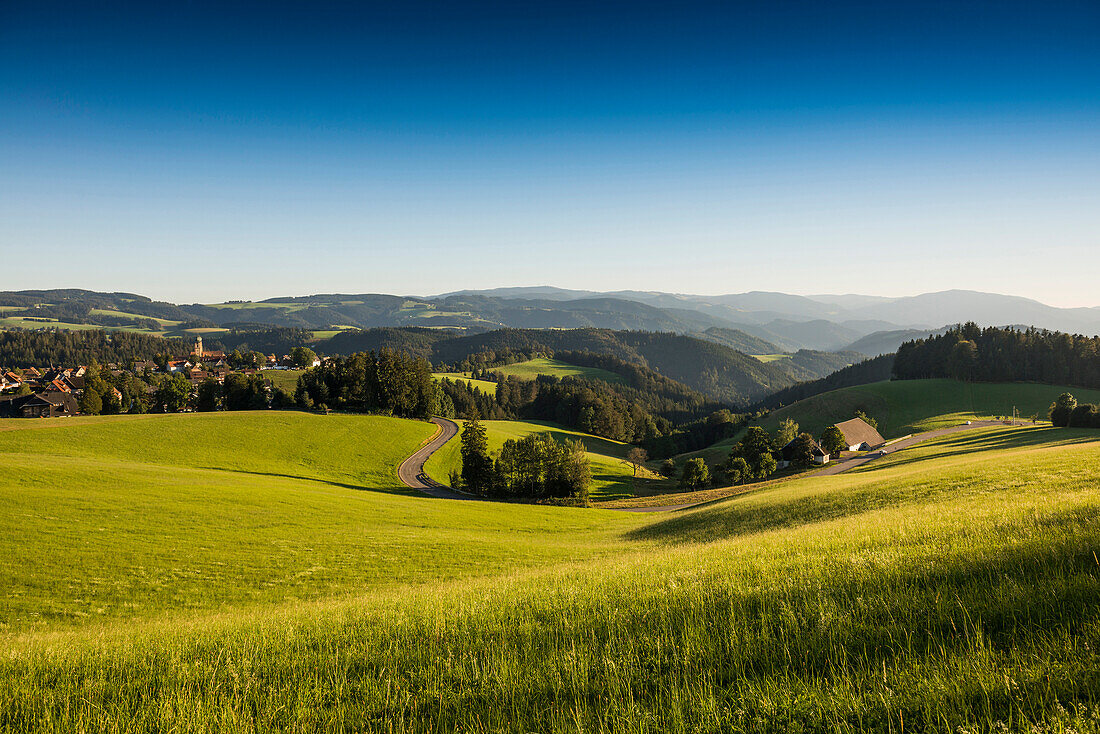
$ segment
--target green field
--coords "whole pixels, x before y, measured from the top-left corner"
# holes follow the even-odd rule
[[[556,440],[581,439],[587,448],[593,480],[591,488],[592,500],[607,500],[633,497],[635,491],[632,466],[622,461],[631,447],[626,444],[566,429],[556,424],[536,421],[481,421],[486,430],[490,452],[498,451],[507,439],[518,439],[535,433],[550,432]],[[429,459],[425,466],[427,474],[442,483],[447,483],[451,472],[461,470],[460,442],[456,439],[447,444]],[[647,469],[641,468],[636,482],[639,489],[669,485]]]
[[[818,436],[826,426],[852,417],[858,408],[878,421],[880,433],[887,439],[960,424],[968,420],[1011,415],[1014,405],[1024,421],[1034,414],[1045,420],[1049,406],[1060,393],[1070,391],[1082,402],[1100,403],[1100,391],[1027,383],[969,383],[943,379],[930,380],[887,381],[833,391],[809,398],[771,412],[758,423],[769,431],[774,431],[782,419],[791,418],[799,423],[801,429]],[[738,435],[707,448],[684,456],[702,456],[709,464],[720,463],[728,454]]]
[[[606,382],[621,383],[622,379],[619,375],[602,369],[576,366],[558,360],[542,358],[538,358],[517,363],[504,366],[490,368],[490,371],[531,381],[540,375],[548,375],[560,378],[575,376],[590,379],[602,380]]]
[[[784,359],[790,359],[791,354],[782,353],[778,354],[751,355],[756,359],[765,363],[773,362]]]
[[[178,326],[181,322],[177,320],[171,320],[134,313],[105,309],[90,309],[89,314],[93,316],[99,315],[100,316],[125,317],[149,320],[156,322],[163,327],[169,327]]]
[[[293,478],[314,472],[346,477],[372,462],[388,466],[429,432],[431,427],[394,419],[261,413],[27,422],[0,434],[0,510],[0,572],[4,651],[0,658],[0,730],[84,731],[843,732],[1096,732],[1100,723],[1100,496],[1100,433],[1047,428],[983,430],[921,446],[919,454],[848,476],[804,478],[693,510],[663,515],[426,499]],[[270,473],[226,471],[225,463],[273,461]],[[309,464],[321,443],[324,467]],[[263,458],[239,444],[246,434]]]
[[[217,334],[229,332],[230,328],[218,327],[195,327],[182,330],[182,333],[192,335],[196,335]]]
[[[164,613],[305,600],[424,581],[460,578],[600,554],[618,525],[577,510],[566,516],[550,508],[439,502],[401,486],[395,467],[436,431],[432,424],[384,417],[266,411],[0,421],[0,621],[0,635],[40,629],[57,629],[113,619],[155,618]]]
[[[235,303],[227,303],[205,304],[207,307],[230,310],[259,309],[265,308],[270,309],[281,309],[291,313],[308,307],[311,304],[282,302],[237,302]]]
[[[490,395],[495,395],[496,391],[497,383],[492,381],[473,379],[469,377],[470,373],[433,373],[433,378],[438,380],[446,378],[452,381],[458,381],[468,383],[472,389]]]
[[[304,374],[307,370],[264,370],[260,373],[264,378],[272,382],[273,387],[281,388],[292,396],[297,386],[298,379],[300,375]]]
[[[78,324],[53,320],[44,321],[38,318],[32,319],[20,317],[1,317],[0,322],[0,328],[16,328],[33,330],[42,328],[59,329],[69,331],[77,331],[99,329],[105,328],[92,324]],[[137,331],[147,331],[139,329],[133,329]]]

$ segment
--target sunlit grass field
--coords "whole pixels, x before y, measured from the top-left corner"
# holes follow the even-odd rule
[[[395,467],[436,431],[432,424],[391,418],[264,411],[254,412],[0,421],[0,630],[45,629],[93,621],[153,617],[171,611],[216,610],[222,606],[308,599],[374,588],[503,572],[514,567],[602,555],[616,525],[584,512],[432,500],[399,484]],[[612,517],[622,527],[630,518]]]
[[[289,394],[293,395],[296,389],[298,379],[306,370],[262,370],[261,374],[264,378],[270,381],[274,387],[281,388]]]
[[[439,380],[446,378],[454,382],[460,382],[467,383],[474,390],[490,395],[496,395],[497,383],[486,380],[472,379],[468,373],[449,373],[442,372],[438,373],[433,373],[433,378]]]
[[[521,379],[533,380],[540,375],[548,375],[560,378],[574,376],[614,383],[619,383],[623,381],[619,375],[603,369],[573,365],[559,360],[542,358],[536,358],[531,360],[498,367],[494,367],[490,370],[506,376],[514,376]]]
[[[0,731],[839,732],[1094,732],[1100,730],[1100,433],[1048,428],[988,429],[935,441],[856,474],[799,479],[688,511],[660,515],[426,499],[323,482],[201,468],[229,461],[200,459],[221,427],[199,422],[165,431],[184,446],[131,458],[117,454],[116,420],[0,432],[0,484],[6,628],[0,635]],[[79,608],[113,582],[117,599],[135,599],[143,608],[25,620],[12,609]],[[62,451],[64,433],[106,431],[103,457]],[[392,449],[376,450],[384,464],[423,440],[419,424],[415,430],[392,427]],[[318,433],[330,417],[306,416],[302,433]],[[251,414],[252,429],[261,437],[268,414]],[[309,461],[304,450],[282,460],[282,466]],[[62,572],[52,569],[73,557],[85,563]],[[171,593],[133,581],[156,577]],[[324,472],[347,477],[354,470],[330,465]],[[217,571],[189,580],[186,569]],[[347,463],[370,460],[366,448]],[[148,444],[159,431],[145,423]]]
[[[593,481],[590,489],[592,500],[620,499],[634,496],[636,487],[660,485],[672,486],[646,467],[640,467],[635,480],[633,467],[624,461],[630,445],[566,429],[556,424],[537,421],[481,421],[487,430],[487,436],[490,452],[499,451],[507,439],[519,439],[531,434],[548,432],[558,441],[577,439],[583,440],[587,450]],[[451,472],[461,470],[460,441],[456,438],[437,451],[424,466],[428,474],[441,483],[447,483]],[[461,427],[463,421],[457,421]]]
[[[970,383],[944,379],[925,380],[886,381],[832,391],[800,401],[771,412],[758,423],[773,433],[783,419],[790,418],[799,423],[801,429],[818,437],[826,426],[851,418],[859,408],[878,421],[880,433],[887,439],[961,424],[968,420],[985,419],[995,416],[1011,416],[1014,407],[1025,422],[1034,414],[1046,421],[1048,408],[1060,393],[1070,391],[1082,402],[1100,403],[1100,391],[1029,383]],[[703,450],[685,456],[702,456],[709,464],[720,463],[728,454],[738,435]]]

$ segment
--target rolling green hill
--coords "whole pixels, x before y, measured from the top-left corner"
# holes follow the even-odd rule
[[[439,502],[401,486],[395,467],[435,432],[432,424],[386,417],[265,411],[0,421],[0,582],[0,637],[28,629],[51,629],[115,619],[154,618],[166,613],[313,599],[398,585],[467,577],[611,552],[604,547],[631,519],[592,513],[550,514],[552,508]]]
[[[878,421],[881,435],[891,438],[960,423],[969,419],[1011,415],[1014,405],[1024,419],[1036,414],[1045,421],[1048,407],[1060,393],[1068,391],[1078,395],[1084,402],[1094,402],[1100,398],[1100,391],[1080,390],[1065,387],[1024,383],[968,383],[951,380],[911,380],[882,382],[825,393],[774,411],[761,423],[769,429],[785,418],[791,417],[816,435],[826,426],[851,417],[855,410],[861,409]]]
[[[591,490],[592,500],[604,500],[619,499],[634,496],[633,469],[623,461],[631,447],[626,444],[562,428],[556,424],[533,421],[481,421],[487,430],[487,435],[490,451],[498,451],[507,439],[517,439],[536,433],[549,432],[556,440],[581,439],[587,448],[593,480]],[[455,439],[447,444],[428,460],[425,466],[427,474],[445,485],[452,471],[461,471],[461,458],[459,441]],[[668,483],[652,472],[645,468],[639,470],[638,483],[647,487],[664,486]]]
[[[962,423],[967,420],[1011,415],[1014,405],[1024,421],[1036,414],[1045,421],[1049,406],[1060,393],[1069,391],[1083,402],[1100,402],[1100,391],[1027,383],[968,383],[951,380],[893,380],[831,391],[802,400],[769,413],[757,424],[773,432],[782,420],[789,418],[799,423],[801,429],[818,436],[826,426],[853,417],[856,410],[862,410],[878,422],[880,433],[888,439]],[[693,452],[688,456],[701,456],[709,463],[720,463],[740,436],[734,436],[699,452]]]
[[[923,447],[919,460],[829,478],[809,477],[689,511],[653,516],[590,510],[423,499],[258,474],[239,475],[205,467],[199,451],[187,462],[154,465],[117,456],[35,454],[36,436],[112,425],[73,422],[3,432],[5,472],[0,478],[0,555],[5,653],[0,658],[0,729],[53,731],[591,731],[598,732],[903,731],[943,732],[1092,732],[1100,656],[1100,570],[1093,551],[1100,542],[1100,446],[1093,432],[1046,428],[998,429]]]

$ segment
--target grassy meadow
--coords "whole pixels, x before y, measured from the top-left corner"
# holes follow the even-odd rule
[[[519,439],[535,433],[550,432],[556,440],[581,439],[586,447],[592,474],[591,496],[593,500],[608,500],[628,498],[634,496],[635,484],[633,468],[624,461],[630,445],[564,428],[554,423],[535,421],[481,421],[487,430],[487,436],[490,452],[499,451],[507,439]],[[445,445],[426,462],[425,469],[430,476],[443,483],[447,482],[451,472],[461,470],[460,442],[456,439]],[[659,484],[672,486],[647,468],[639,467],[636,483],[638,488]]]
[[[458,381],[468,383],[471,389],[490,395],[495,395],[496,391],[497,383],[488,380],[472,379],[469,372],[441,372],[432,374],[434,379],[439,380],[446,378],[454,382]]]
[[[511,568],[610,554],[609,540],[630,518],[599,519],[594,513],[434,500],[399,485],[395,467],[436,431],[432,424],[393,418],[264,411],[251,413],[220,413],[0,421],[0,634],[216,609],[226,606],[297,602],[336,594],[505,572]]]
[[[757,360],[764,363],[769,363],[785,359],[790,359],[791,355],[784,353],[777,354],[771,354],[751,355]]]
[[[271,382],[273,386],[282,389],[293,396],[297,386],[298,378],[307,370],[271,370],[263,370],[261,373],[263,377]]]
[[[986,419],[995,416],[1010,416],[1014,405],[1025,422],[1034,414],[1046,421],[1049,406],[1061,392],[1071,392],[1082,402],[1100,403],[1100,391],[1029,383],[970,383],[944,379],[884,381],[856,387],[840,389],[802,400],[771,412],[757,423],[773,433],[783,419],[790,418],[799,423],[801,429],[818,437],[826,426],[851,418],[858,408],[877,420],[880,432],[886,439],[962,424],[967,420]],[[687,454],[680,458],[702,456],[710,465],[724,460],[738,435],[703,450]]]
[[[0,731],[759,732],[1095,732],[1100,730],[1100,501],[1100,446],[1096,432],[1033,427],[979,430],[969,446],[952,437],[920,446],[920,454],[850,475],[799,479],[687,511],[655,515],[416,498],[292,479],[218,473],[195,450],[189,466],[44,451],[41,434],[114,429],[106,419],[94,424],[3,431],[3,488],[5,621],[0,667]],[[11,610],[73,607],[127,579],[115,596],[145,604],[142,610],[23,620]],[[48,566],[81,557],[87,564],[52,579]],[[267,576],[260,598],[243,598],[240,588]],[[155,578],[174,589],[167,594],[132,581]],[[414,446],[421,432],[395,430]],[[203,568],[209,576],[188,580],[190,568]]]
[[[520,379],[533,380],[540,375],[548,375],[560,378],[575,376],[587,379],[595,379],[613,383],[622,383],[622,378],[618,375],[603,369],[577,366],[559,360],[543,358],[536,358],[531,360],[498,367],[494,367],[490,370],[506,376],[514,376]]]

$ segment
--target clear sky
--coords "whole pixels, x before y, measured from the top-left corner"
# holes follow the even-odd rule
[[[181,303],[331,292],[435,293],[468,288],[546,284],[596,290],[639,289],[699,293],[765,290],[903,295],[955,287],[1018,294],[1065,306],[1100,304],[1100,2],[760,2],[749,4],[547,2],[237,3],[0,2],[0,289],[67,287],[132,291]]]

